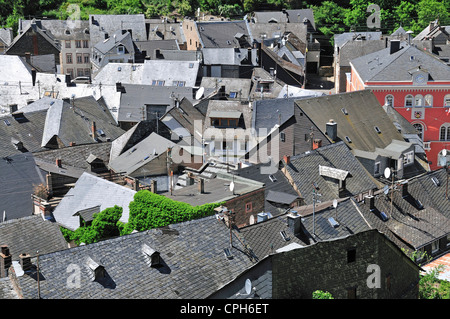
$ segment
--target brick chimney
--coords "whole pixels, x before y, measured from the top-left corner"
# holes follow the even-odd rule
[[[56,166],[61,168],[62,166],[62,160],[59,158],[57,158],[55,162]]]
[[[290,164],[290,156],[286,155],[285,156],[284,154],[283,159],[286,164],[286,165]]]
[[[0,248],[1,248],[0,257],[0,278],[4,278],[4,277],[8,276],[8,271],[12,264],[12,257],[10,253],[9,248],[7,245],[2,245]]]
[[[97,134],[96,125],[95,121],[93,121],[91,127],[91,133],[93,140],[95,140],[96,142],[97,138]]]

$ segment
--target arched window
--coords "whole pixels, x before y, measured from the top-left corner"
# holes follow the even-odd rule
[[[442,125],[440,129],[440,140],[443,141],[450,141],[450,123],[446,123]]]
[[[445,96],[444,99],[444,107],[450,107],[450,94],[449,94]]]
[[[425,105],[425,107],[431,107],[433,104],[433,96],[431,94],[427,94],[424,99]]]
[[[422,107],[424,105],[423,102],[423,96],[419,94],[420,95],[416,95],[415,97],[415,101],[414,106],[417,107]]]
[[[395,106],[394,105],[394,97],[391,95],[386,95],[385,100],[385,104],[391,107]]]
[[[423,140],[423,128],[422,124],[418,123],[416,123],[412,125],[416,128],[417,135],[418,133],[419,138]]]
[[[408,107],[412,107],[413,105],[413,96],[411,95],[407,95],[405,98],[405,106]]]

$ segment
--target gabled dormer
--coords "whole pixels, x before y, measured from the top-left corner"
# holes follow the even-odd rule
[[[420,66],[418,66],[408,71],[411,76],[411,79],[413,83],[413,85],[426,85],[429,79],[429,75],[428,71]],[[410,56],[410,61],[414,61],[415,57],[414,56]]]

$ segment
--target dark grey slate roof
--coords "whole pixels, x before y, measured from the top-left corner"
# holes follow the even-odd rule
[[[197,22],[197,28],[199,33],[203,48],[232,48],[239,45],[239,41],[235,37],[236,34],[241,33],[247,37],[247,45],[243,47],[250,47],[250,38],[248,29],[244,20],[237,20],[235,21],[205,22]]]
[[[31,195],[34,191],[34,187],[42,183],[45,184],[45,175],[39,170],[31,153],[24,153],[0,158],[0,170],[1,174],[0,185],[0,219],[3,219],[3,212],[6,211],[6,220],[11,220],[32,215],[33,209]]]
[[[295,101],[299,98],[280,98],[278,99],[271,99],[257,100],[253,102],[252,123],[252,129],[253,127],[258,135],[260,129],[267,129],[267,133],[273,128],[277,125],[281,125],[294,116],[294,109],[296,106]]]
[[[317,209],[314,216],[310,210],[308,215],[303,217],[303,224],[309,235],[317,240],[330,240],[350,235],[368,230],[373,228],[360,211],[356,203],[350,198],[338,203],[337,209],[334,208],[330,202],[329,203],[328,207],[320,210]],[[339,225],[335,227],[330,223],[329,218],[333,218]],[[315,237],[313,235],[315,230]]]
[[[107,54],[114,48],[122,44],[128,52],[134,52],[132,37],[131,39],[131,34],[127,31],[123,32],[122,30],[118,30],[111,35],[108,39],[92,44],[94,45],[94,49],[103,54]]]
[[[348,32],[340,34],[335,34],[334,37],[334,43],[335,47],[340,47],[346,43],[347,41],[351,41],[356,38],[359,37],[365,37],[366,40],[380,40],[382,35],[382,32],[376,31],[374,32]]]
[[[390,144],[394,140],[403,141],[403,136],[398,131],[388,116],[371,90],[358,91],[312,98],[295,101],[299,107],[324,134],[326,133],[326,125],[332,118],[337,124],[337,136],[340,141],[344,141],[351,149],[356,149],[366,151],[374,151],[376,147],[380,148],[384,148]],[[375,126],[380,129],[381,134],[376,133]],[[350,137],[351,143],[346,140],[346,136]],[[342,111],[343,107],[347,111],[347,115]]]
[[[91,43],[97,43],[105,39],[104,35],[106,32],[110,36],[115,32],[119,30],[132,30],[132,37],[134,41],[142,41],[147,40],[147,34],[145,24],[145,18],[144,14],[116,15],[111,14],[99,15],[95,14],[93,15],[89,15],[89,27]]]
[[[318,192],[322,195],[320,198],[321,202],[330,201],[338,198],[338,187],[336,183],[327,179],[319,174],[319,165],[338,169],[350,172],[346,179],[346,189],[349,195],[354,196],[361,193],[378,188],[374,180],[370,175],[353,155],[344,142],[337,142],[300,155],[290,157],[290,164],[285,166],[288,172],[299,191],[306,204],[312,204],[313,200],[313,183],[317,183],[318,187]]]
[[[412,81],[411,70],[419,68],[426,69],[432,81],[448,80],[450,72],[450,66],[447,65],[437,57],[430,53],[427,53],[413,46],[402,43],[401,49],[394,53],[390,54],[390,48],[383,49],[355,59],[350,62],[361,78],[363,82],[374,81]]]
[[[382,193],[376,196],[374,200],[375,209],[372,213],[367,200],[365,204],[360,204],[360,208],[364,215],[372,226],[387,235],[391,240],[396,241],[399,246],[408,249],[416,250],[434,241],[446,236],[450,233],[450,217],[448,200],[445,199],[445,170],[439,170],[408,181],[408,196],[402,197],[402,185],[398,186],[398,190],[394,192],[394,195],[391,212],[391,204],[390,195],[386,196]],[[440,186],[435,186],[430,178],[434,176],[441,182]],[[379,216],[380,212],[383,212],[390,218],[386,221],[382,221]],[[419,200],[423,204],[423,209],[419,209],[415,200]]]
[[[42,299],[102,299],[109,298],[132,299],[188,299],[186,298],[199,299],[205,298],[238,276],[244,271],[253,265],[239,241],[234,238],[231,252],[234,258],[226,259],[223,248],[230,248],[230,230],[219,220],[213,216],[156,229],[154,229],[67,250],[40,256],[39,263],[41,274],[43,279],[40,283],[40,293]],[[36,280],[32,278],[33,273],[17,278],[25,298],[37,298]],[[106,277],[92,282],[90,270],[86,264],[88,256],[105,267]],[[150,267],[147,256],[141,251],[144,244],[159,252],[162,261],[160,267]],[[80,268],[80,284],[78,288],[73,288],[67,285],[67,270],[69,265]]]
[[[379,40],[366,40],[362,41],[350,40],[341,45],[339,53],[339,65],[342,67],[346,66],[350,66],[350,61],[362,56],[381,50],[385,48],[385,41],[381,39]]]
[[[90,166],[87,160],[91,154],[100,159],[107,165],[109,161],[109,157],[111,148],[111,142],[104,142],[106,143],[101,143],[81,145],[77,145],[60,149],[53,150],[49,150],[37,152],[33,154],[36,159],[46,163],[55,164],[57,158],[61,159],[62,165],[67,165],[85,170],[89,170]]]
[[[273,178],[272,181],[269,174],[263,174],[261,170],[264,165],[262,164],[257,165],[253,165],[237,170],[236,174],[243,177],[255,180],[259,182],[264,183],[265,187],[266,200],[265,201],[265,211],[270,213],[274,216],[278,215],[285,212],[285,209],[281,209],[274,203],[268,200],[267,195],[270,192],[278,192],[282,193],[286,196],[299,196],[290,184],[283,173],[279,170],[274,174],[272,174]]]
[[[68,245],[61,232],[58,224],[45,220],[39,215],[24,217],[0,223],[0,245],[8,245],[13,260],[19,260],[19,254],[26,253],[33,257],[37,256],[37,251],[41,254],[47,254],[67,249]]]

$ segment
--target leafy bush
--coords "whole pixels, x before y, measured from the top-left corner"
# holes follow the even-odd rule
[[[123,234],[128,233],[134,230],[141,231],[147,230],[153,228],[161,227],[189,220],[200,218],[214,214],[214,209],[224,203],[205,204],[198,206],[193,206],[182,202],[178,202],[164,196],[153,193],[147,190],[141,190],[135,194],[134,199],[129,205],[130,211],[128,224],[122,229]]]
[[[327,292],[328,291],[317,290],[313,292],[312,297],[314,299],[334,299],[334,298],[331,293]]]

